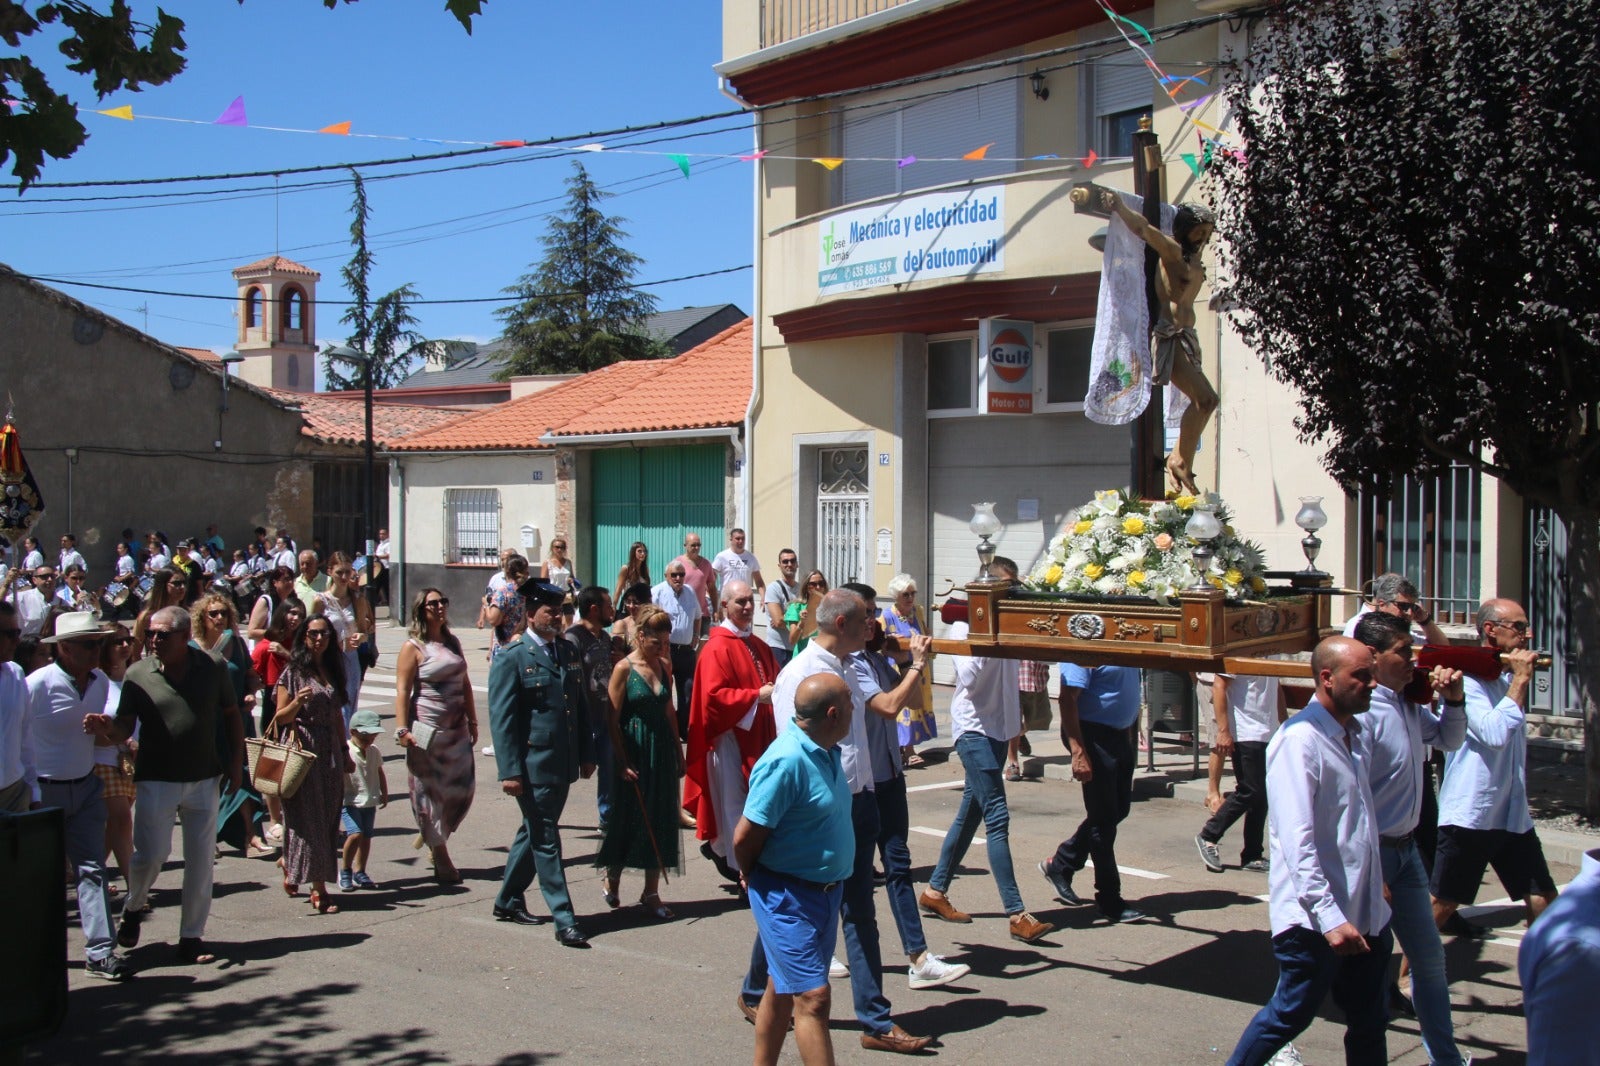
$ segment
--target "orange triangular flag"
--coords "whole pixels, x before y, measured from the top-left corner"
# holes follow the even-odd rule
[[[111,109],[99,110],[97,113],[122,120],[133,121],[135,117],[131,105],[123,105]]]
[[[963,159],[976,161],[985,159],[988,149],[994,146],[992,142],[981,147],[964,154]]]
[[[349,120],[340,122],[322,128],[317,132],[327,134],[342,135],[349,136],[351,128],[351,123]]]
[[[1093,167],[1095,163],[1099,158],[1095,149],[1091,147],[1087,155],[1080,160],[1083,167],[1088,168]]]
[[[832,157],[816,158],[813,161],[821,165],[826,169],[830,171],[837,169],[844,162],[844,158]]]

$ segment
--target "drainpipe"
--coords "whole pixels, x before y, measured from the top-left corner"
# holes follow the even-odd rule
[[[762,394],[761,332],[762,326],[762,202],[761,169],[764,164],[760,156],[763,140],[761,117],[757,111],[752,116],[752,137],[754,153],[757,157],[752,168],[752,198],[754,219],[753,246],[752,345],[751,392],[743,420],[743,436],[744,452],[737,520],[739,525],[748,529],[753,525],[753,432],[755,411]],[[729,88],[727,79],[719,75],[718,91],[743,108],[750,105]]]
[[[405,610],[408,604],[404,564],[407,553],[405,467],[398,459],[391,458],[392,481],[397,486],[395,515],[391,515],[390,604],[390,620],[392,625]]]

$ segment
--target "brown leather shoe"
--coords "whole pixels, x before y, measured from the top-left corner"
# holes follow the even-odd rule
[[[972,922],[971,915],[956,909],[945,896],[935,897],[925,890],[919,896],[919,906],[924,913],[952,923],[967,924]]]
[[[758,1009],[749,1005],[740,993],[736,998],[738,1008],[747,1021],[752,1025],[756,1024],[757,1020]],[[787,1029],[793,1032],[794,1024],[794,1020],[792,1015]]]
[[[1039,921],[1030,914],[1024,911],[1010,917],[1009,922],[1010,935],[1017,940],[1029,943],[1035,942],[1050,932],[1055,928],[1053,924]]]
[[[932,1042],[932,1037],[915,1037],[903,1030],[899,1025],[895,1023],[890,1030],[882,1034],[863,1033],[860,1039],[861,1046],[865,1049],[907,1054],[917,1053],[927,1048]]]

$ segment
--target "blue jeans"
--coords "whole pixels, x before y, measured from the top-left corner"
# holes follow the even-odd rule
[[[597,808],[599,819],[602,825],[608,822],[611,808],[614,767],[614,755],[609,729],[603,724],[592,732],[596,757],[597,769],[595,776],[597,780]]]
[[[911,875],[911,858],[908,845],[909,817],[905,777],[901,775],[875,784],[880,827],[876,843],[883,863],[887,899],[906,955],[913,959],[927,950],[914,884]]]
[[[977,733],[967,732],[957,736],[954,747],[964,767],[965,785],[959,809],[943,844],[938,862],[929,881],[930,887],[941,893],[947,892],[956,869],[971,844],[980,816],[984,825],[989,864],[1007,914],[1014,915],[1025,910],[1016,882],[1008,838],[1009,818],[1001,769],[1005,759],[1007,741],[992,739]]]
[[[104,866],[106,813],[100,779],[92,774],[73,782],[40,781],[41,807],[57,807],[63,811],[65,830],[65,854],[76,873],[77,906],[86,944],[86,958],[96,962],[111,954],[114,947]]]
[[[867,1032],[881,1035],[893,1027],[889,1002],[882,992],[883,976],[879,936],[874,904],[873,861],[879,834],[878,802],[873,791],[864,789],[852,796],[852,822],[855,838],[854,869],[843,884],[841,915],[854,1007],[857,1018]]]
[[[1392,911],[1391,928],[1395,938],[1410,961],[1412,976],[1413,999],[1425,1048],[1432,1066],[1460,1066],[1462,1059],[1454,1041],[1449,989],[1441,940],[1434,921],[1428,877],[1420,850],[1413,840],[1399,847],[1383,844],[1380,849],[1385,883],[1390,890]]]
[[[1371,950],[1361,955],[1338,956],[1320,933],[1296,926],[1273,937],[1274,952],[1281,972],[1272,1000],[1252,1018],[1226,1066],[1261,1066],[1309,1026],[1329,990],[1346,1017],[1345,1049],[1347,1066],[1384,1066],[1388,1061],[1385,1032],[1388,1020],[1385,1000],[1387,968],[1394,944],[1388,929],[1367,938]]]

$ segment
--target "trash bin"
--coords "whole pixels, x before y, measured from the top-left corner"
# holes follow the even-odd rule
[[[1194,685],[1191,675],[1184,672],[1145,670],[1143,674],[1143,692],[1151,733],[1192,734],[1195,730],[1195,704]]]
[[[61,880],[65,861],[63,812],[55,807],[17,815],[0,812],[0,944],[5,944],[6,965],[0,968],[0,1050],[0,1062],[15,1053],[19,1062],[21,1043],[55,1034],[63,1022],[67,1008],[67,908]]]

